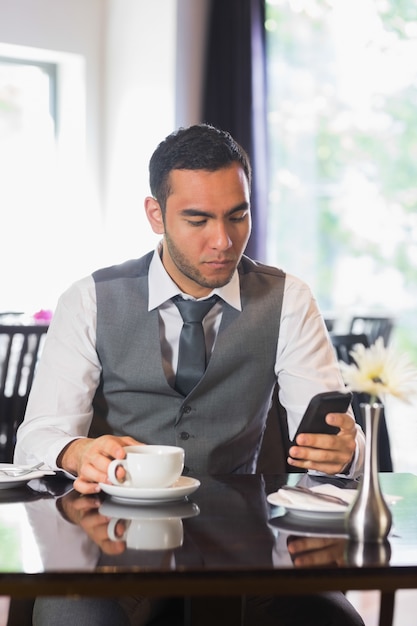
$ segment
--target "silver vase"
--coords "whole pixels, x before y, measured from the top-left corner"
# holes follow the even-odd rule
[[[346,546],[345,555],[345,563],[349,565],[354,565],[359,567],[370,566],[377,566],[386,565],[390,562],[391,554],[391,546],[388,540],[378,542],[366,542],[348,541]]]
[[[362,416],[364,420],[366,441],[364,467],[363,475],[360,480],[357,496],[347,513],[345,523],[347,532],[352,542],[384,542],[389,534],[392,522],[392,517],[390,509],[385,501],[381,490],[378,473],[378,431],[382,407],[380,403],[369,404],[365,403],[360,405]]]

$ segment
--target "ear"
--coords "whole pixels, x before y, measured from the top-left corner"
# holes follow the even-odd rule
[[[146,214],[149,222],[154,233],[159,234],[164,234],[165,230],[162,216],[162,212],[159,204],[155,198],[151,197],[146,197],[144,203]]]

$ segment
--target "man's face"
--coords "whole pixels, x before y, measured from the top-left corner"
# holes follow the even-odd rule
[[[251,229],[250,201],[248,181],[241,166],[235,163],[227,167],[213,172],[202,170],[172,170],[169,180],[171,192],[167,199],[165,216],[163,222],[164,231],[163,248],[163,264],[169,274],[181,290],[195,297],[204,297],[214,288],[223,286],[230,281],[247,244]]]

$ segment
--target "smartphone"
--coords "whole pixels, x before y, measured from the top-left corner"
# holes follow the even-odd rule
[[[352,398],[352,393],[348,392],[343,393],[337,391],[319,393],[312,398],[305,412],[294,437],[294,443],[298,434],[302,433],[335,434],[339,433],[339,428],[326,423],[325,418],[328,413],[346,413]]]

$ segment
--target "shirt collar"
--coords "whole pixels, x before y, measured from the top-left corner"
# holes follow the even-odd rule
[[[150,311],[157,308],[165,302],[175,296],[182,293],[178,287],[170,277],[163,266],[158,250],[156,249],[150,264],[148,276],[148,287],[149,293],[148,310]],[[241,305],[239,276],[236,270],[233,276],[229,283],[222,287],[214,289],[209,295],[217,294],[227,303],[234,308],[240,311],[242,310]]]

